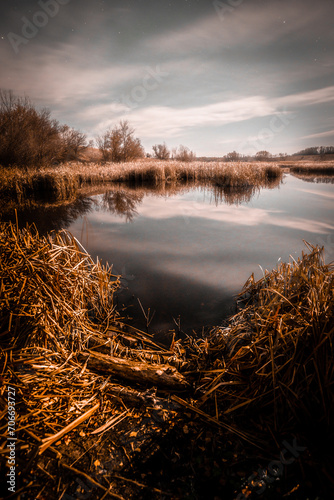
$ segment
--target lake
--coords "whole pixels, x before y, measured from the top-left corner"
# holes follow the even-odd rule
[[[132,324],[145,330],[146,322],[141,307],[155,313],[149,328],[151,334],[174,329],[177,322],[186,333],[218,325],[235,311],[235,297],[253,271],[258,279],[265,269],[272,270],[280,260],[287,261],[290,255],[297,259],[306,248],[303,239],[312,244],[326,245],[326,262],[334,260],[334,184],[330,182],[311,182],[286,174],[282,182],[267,189],[256,190],[249,188],[235,192],[227,189],[191,186],[156,191],[146,188],[137,188],[124,185],[95,188],[94,193],[68,204],[19,210],[20,225],[34,221],[42,233],[52,229],[67,228],[93,257],[112,264],[114,273],[123,275],[122,288],[118,296],[118,306],[127,306],[124,316],[133,317]],[[13,220],[13,213],[4,217]]]

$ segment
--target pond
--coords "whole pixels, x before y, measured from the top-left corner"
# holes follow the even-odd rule
[[[280,260],[287,261],[290,255],[296,259],[306,249],[303,239],[312,244],[325,245],[327,262],[334,260],[334,184],[330,182],[312,182],[287,174],[279,185],[273,185],[266,189],[256,190],[249,188],[235,192],[226,189],[184,185],[178,189],[166,187],[159,191],[143,187],[137,188],[124,185],[95,188],[95,192],[66,205],[19,210],[20,225],[34,221],[41,232],[66,227],[93,257],[112,264],[114,273],[123,275],[122,288],[117,298],[119,307],[126,306],[124,315],[133,318],[132,323],[145,330],[147,322],[142,309],[154,316],[149,328],[150,333],[167,332],[180,324],[182,330],[189,333],[193,330],[200,333],[203,327],[218,325],[235,311],[235,297],[253,271],[258,279],[265,269],[272,270]],[[5,217],[12,219],[12,214]]]

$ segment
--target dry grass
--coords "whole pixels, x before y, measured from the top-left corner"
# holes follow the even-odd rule
[[[157,186],[170,183],[175,184],[189,182],[223,186],[227,188],[250,187],[258,188],[266,186],[269,181],[282,179],[282,170],[277,165],[261,163],[226,163],[216,162],[212,163],[198,162],[185,163],[174,161],[158,161],[149,159],[121,164],[96,164],[70,163],[54,167],[43,168],[39,170],[23,172],[21,169],[0,169],[0,194],[3,200],[13,200],[18,203],[22,203],[28,199],[62,201],[74,199],[82,188],[89,186],[114,182],[125,182],[140,185],[146,184]]]
[[[208,338],[191,342],[198,369],[202,374],[198,384],[199,398],[195,406],[213,411],[216,419],[223,420],[229,416],[234,417],[241,427],[247,427],[250,418],[255,417],[263,437],[285,432],[304,433],[304,439],[316,440],[317,433],[325,435],[328,441],[333,440],[334,382],[333,358],[334,354],[334,264],[324,264],[322,249],[309,246],[310,252],[297,261],[291,258],[291,262],[281,264],[258,281],[251,275],[239,297],[245,302],[240,312],[230,319],[227,327],[213,329]]]
[[[334,380],[333,358],[334,352],[334,264],[324,264],[321,249],[309,246],[310,253],[295,261],[281,264],[258,281],[251,276],[239,297],[244,303],[240,312],[229,320],[228,326],[214,328],[205,339],[195,337],[172,343],[169,349],[156,345],[150,336],[124,325],[114,306],[114,294],[119,283],[110,268],[92,260],[77,241],[66,231],[41,238],[33,226],[20,231],[16,225],[0,223],[0,324],[1,346],[0,370],[2,379],[1,415],[6,414],[5,387],[15,387],[17,394],[17,453],[29,460],[34,458],[36,451],[43,452],[85,420],[90,433],[95,433],[97,422],[93,417],[105,398],[104,410],[100,415],[99,432],[131,415],[120,396],[142,401],[148,396],[154,405],[158,400],[150,393],[138,394],[136,381],[121,384],[112,369],[108,377],[99,374],[90,364],[97,352],[104,363],[119,360],[120,366],[130,360],[142,369],[154,368],[160,377],[165,367],[182,382],[182,387],[188,389],[187,380],[194,384],[188,399],[172,396],[177,405],[195,413],[207,425],[216,425],[223,431],[230,431],[252,444],[266,446],[272,438],[279,448],[279,436],[289,433],[302,437],[300,444],[311,447],[326,440],[331,452],[333,440]],[[0,454],[9,451],[2,445]],[[22,439],[23,434],[31,441]]]
[[[15,225],[0,222],[0,324],[1,346],[0,368],[4,390],[8,385],[16,388],[20,396],[17,429],[24,428],[29,420],[29,425],[40,440],[64,425],[83,409],[87,410],[98,397],[102,384],[105,391],[115,390],[115,385],[87,368],[87,362],[79,363],[78,358],[97,348],[99,352],[140,362],[142,367],[151,366],[146,360],[153,360],[160,367],[170,355],[176,362],[178,355],[156,345],[150,337],[135,329],[127,329],[114,306],[114,294],[119,284],[118,277],[113,275],[110,268],[92,260],[75,238],[64,230],[47,237],[41,237],[33,226],[20,231]]]
[[[287,162],[286,166],[289,167],[291,173],[295,174],[299,174],[314,175],[312,174],[321,175],[334,175],[334,161],[299,161],[297,162]]]
[[[113,294],[119,283],[108,267],[101,266],[99,262],[94,263],[90,256],[83,251],[74,237],[65,231],[54,233],[47,237],[40,237],[35,226],[19,231],[15,225],[0,223],[1,273],[1,324],[2,340],[21,348],[42,344],[45,348],[54,349],[60,354],[74,342],[80,342],[81,334],[85,339],[98,331],[93,321],[102,321],[105,325],[109,317],[115,320],[117,316],[113,304]]]

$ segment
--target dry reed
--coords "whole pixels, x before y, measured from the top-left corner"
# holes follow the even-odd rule
[[[323,262],[322,249],[308,245],[310,253],[288,263],[283,263],[257,281],[251,275],[239,297],[241,311],[229,320],[227,327],[215,327],[206,338],[194,337],[175,342],[168,348],[157,346],[150,336],[125,325],[115,308],[113,298],[118,285],[118,278],[112,274],[112,269],[92,260],[77,241],[66,230],[42,238],[33,226],[20,231],[16,225],[0,223],[0,316],[2,397],[7,386],[15,387],[18,396],[16,432],[19,437],[16,450],[29,461],[37,454],[53,448],[53,444],[86,420],[89,433],[96,435],[130,417],[131,411],[121,398],[163,408],[164,400],[149,392],[141,393],[137,390],[141,381],[134,376],[139,367],[143,378],[146,371],[155,370],[155,380],[173,381],[167,393],[178,387],[188,390],[188,381],[194,383],[194,391],[188,399],[171,396],[177,405],[195,413],[207,425],[217,425],[223,432],[227,430],[252,444],[264,446],[267,440],[289,433],[303,436],[302,444],[312,447],[312,440],[318,442],[320,434],[328,443],[333,442],[334,378],[333,360],[334,312],[334,265]],[[98,370],[110,363],[108,378]],[[102,404],[104,409],[98,422],[93,420]],[[6,414],[5,400],[1,397],[1,416]],[[128,382],[120,383],[116,375],[122,376],[122,369]],[[7,454],[4,440],[0,454]],[[6,426],[1,428],[6,441]],[[134,368],[129,377],[125,371]],[[22,434],[29,441],[23,442]]]
[[[310,174],[321,175],[334,175],[334,161],[297,161],[299,162],[292,163],[288,162],[287,166],[290,168],[290,172],[294,174],[305,174],[312,175]]]
[[[254,416],[262,421],[262,429],[271,429],[271,432],[304,431],[309,438],[315,434],[315,428],[327,434],[327,439],[333,439],[332,425],[334,406],[334,372],[333,367],[334,345],[334,264],[324,264],[322,249],[308,245],[310,252],[296,261],[291,257],[290,263],[283,263],[270,272],[266,271],[264,277],[257,282],[251,275],[239,297],[243,302],[242,310],[229,320],[228,326],[215,328],[206,339],[192,341],[192,347],[196,361],[197,369],[201,374],[198,384],[198,400],[195,405],[201,408],[212,408],[218,421],[230,416],[235,417],[240,425],[247,427],[248,419]]]
[[[17,203],[21,203],[28,199],[63,201],[75,198],[81,189],[87,186],[116,182],[125,182],[138,185],[149,184],[156,186],[163,184],[174,183],[196,182],[233,188],[250,186],[257,187],[266,187],[267,183],[274,179],[281,180],[283,171],[276,165],[271,163],[247,163],[199,162],[158,161],[149,159],[121,164],[96,164],[70,163],[53,167],[42,168],[38,170],[29,170],[25,172],[18,168],[0,169],[0,194],[3,200],[13,200]]]
[[[146,384],[155,376],[162,381],[166,391],[166,384],[185,385],[183,378],[171,364],[182,365],[183,361],[178,353],[156,345],[149,336],[133,328],[125,326],[114,306],[114,294],[119,284],[119,278],[113,275],[110,267],[94,262],[72,235],[64,230],[41,238],[34,226],[19,230],[17,226],[10,223],[0,223],[0,371],[2,379],[2,394],[8,386],[15,388],[17,393],[17,412],[16,431],[21,437],[17,447],[17,454],[34,453],[35,445],[42,452],[54,441],[59,439],[97,410],[102,394],[112,402],[119,401],[118,392],[131,400],[140,401],[141,395],[135,390],[129,390],[127,381],[122,385],[118,382],[123,370],[125,379],[134,379],[133,386],[142,379],[134,375],[139,366],[147,372]],[[99,354],[102,359],[114,363],[108,378],[99,373],[99,366],[96,371],[91,360]],[[32,430],[34,445],[22,444],[22,432],[31,436]],[[1,398],[1,414],[5,415],[5,399]],[[6,453],[6,448],[2,447],[0,453]],[[6,431],[2,437],[6,439]]]

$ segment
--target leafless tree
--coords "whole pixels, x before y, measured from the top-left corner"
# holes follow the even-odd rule
[[[69,160],[78,159],[80,156],[88,147],[86,135],[75,129],[68,126],[69,125],[63,125],[60,130],[60,137],[63,151],[62,154],[65,160]]]
[[[22,167],[36,167],[64,160],[67,153],[71,152],[71,159],[77,157],[86,140],[85,135],[66,126],[61,126],[58,121],[51,118],[50,110],[45,109],[37,110],[28,98],[17,97],[10,91],[0,90],[0,163],[4,166],[16,165]]]
[[[179,147],[174,149],[173,152],[173,157],[178,160],[181,161],[187,162],[194,161],[196,158],[196,154],[189,149],[188,147],[181,145]]]
[[[134,129],[129,125],[128,121],[120,121],[119,125],[106,131],[103,135],[97,137],[97,143],[102,155],[103,161],[124,162],[144,157],[145,153],[143,148],[139,139],[134,137]]]
[[[260,151],[255,154],[255,159],[258,161],[267,161],[271,159],[272,155],[267,151]]]
[[[168,160],[170,157],[170,152],[167,147],[165,143],[161,144],[158,144],[153,146],[152,148],[154,152],[156,158],[160,160]]]
[[[241,158],[240,154],[235,151],[231,152],[226,155],[226,160],[229,161],[233,162],[234,161],[239,161]]]

